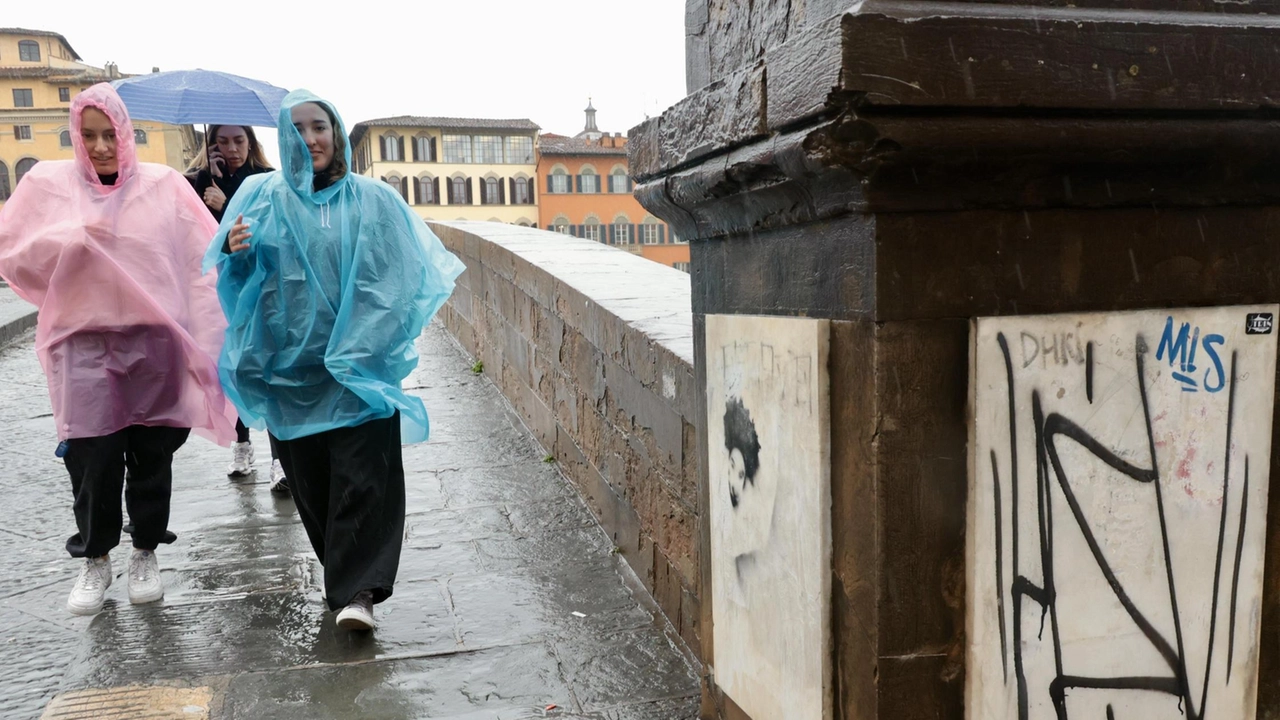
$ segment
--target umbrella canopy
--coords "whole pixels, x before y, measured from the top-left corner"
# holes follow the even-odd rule
[[[133,118],[176,124],[226,124],[248,126],[275,127],[281,102],[288,91],[263,82],[226,73],[199,69],[153,73],[117,80],[112,83]]]

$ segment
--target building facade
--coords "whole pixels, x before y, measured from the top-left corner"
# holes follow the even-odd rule
[[[627,160],[626,139],[619,133],[613,135],[598,130],[595,108],[589,102],[584,130],[573,137],[545,134],[541,138],[539,159],[537,168],[538,188],[544,193],[539,206],[539,227],[608,244],[661,263],[688,271],[689,247],[676,238],[667,224],[645,210],[634,198]]]
[[[539,194],[535,179],[538,126],[528,119],[480,119],[410,116],[406,115],[359,122],[353,128],[350,135],[354,172],[386,182],[398,191],[422,218],[429,220],[479,220],[531,226],[537,225]]]
[[[63,36],[53,32],[0,27],[0,205],[7,199],[19,180],[37,163],[44,160],[68,160],[74,157],[71,141],[69,108],[72,98],[82,90],[94,84],[124,77],[112,63],[100,68],[85,64]],[[134,120],[138,159],[183,169],[197,150],[197,139],[193,127]]]

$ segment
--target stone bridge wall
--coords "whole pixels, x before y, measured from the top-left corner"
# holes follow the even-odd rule
[[[430,223],[441,239],[467,266],[451,299],[439,314],[447,328],[483,366],[483,372],[497,384],[544,447],[576,486],[624,556],[694,652],[700,651],[701,554],[699,550],[698,430],[703,404],[694,380],[690,275],[597,243],[534,229],[483,222]]]

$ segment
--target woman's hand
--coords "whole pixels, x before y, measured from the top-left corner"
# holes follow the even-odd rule
[[[207,157],[211,175],[216,178],[223,178],[222,165],[224,161],[220,152],[216,147],[209,149]]]
[[[203,200],[208,207],[215,212],[220,211],[224,208],[226,201],[226,197],[222,190],[215,184],[211,184],[204,192]]]
[[[228,238],[229,249],[233,252],[238,252],[249,248],[249,239],[253,236],[248,230],[250,225],[244,222],[242,214],[237,217],[236,222],[231,229]]]

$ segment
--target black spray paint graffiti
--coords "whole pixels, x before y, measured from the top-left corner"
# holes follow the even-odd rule
[[[724,421],[725,448],[729,455],[732,471],[728,489],[732,507],[737,508],[742,494],[748,487],[753,486],[760,464],[759,455],[761,447],[755,426],[749,412],[740,398],[731,397],[727,400]],[[733,456],[736,450],[741,461]]]
[[[1035,436],[1035,485],[1037,516],[1029,524],[1035,528],[1026,532],[1019,511],[1023,480],[1019,473],[1014,365],[1004,333],[997,336],[1005,364],[1008,387],[1011,585],[1005,585],[1003,492],[996,452],[990,451],[994,490],[997,608],[1006,686],[1008,682],[1008,658],[1012,655],[1019,720],[1029,720],[1031,690],[1024,670],[1023,611],[1025,602],[1041,608],[1041,635],[1047,616],[1054,657],[1054,678],[1046,690],[1059,720],[1068,720],[1066,696],[1073,689],[1152,692],[1175,697],[1188,720],[1207,720],[1207,703],[1217,631],[1220,586],[1228,527],[1230,456],[1236,388],[1236,353],[1232,353],[1227,377],[1228,405],[1222,483],[1223,497],[1202,688],[1192,688],[1170,549],[1170,534],[1158,468],[1157,449],[1148,400],[1144,363],[1150,347],[1141,335],[1135,337],[1136,379],[1149,448],[1150,467],[1139,467],[1126,461],[1070,419],[1058,413],[1044,414],[1039,390],[1032,390],[1032,418]],[[1072,526],[1081,533],[1096,564],[1123,609],[1168,666],[1168,674],[1122,677],[1072,674],[1064,665],[1054,562],[1055,514],[1051,499],[1056,487],[1070,509],[1066,533]],[[1149,497],[1158,517],[1168,592],[1167,603],[1173,620],[1174,638],[1165,637],[1140,610],[1105,556],[1073,489],[1072,468],[1065,467],[1059,452],[1059,440],[1073,442],[1126,478],[1151,490]],[[1226,683],[1230,683],[1233,662],[1237,602],[1249,487],[1249,460],[1246,454],[1234,569],[1230,595]],[[1023,573],[1019,565],[1020,540],[1024,532],[1037,533],[1042,577],[1037,581]],[[1084,354],[1088,402],[1093,403],[1093,348],[1090,342]],[[1006,637],[1006,592],[1012,612],[1012,639]],[[1114,720],[1114,709],[1108,704],[1107,720]]]

